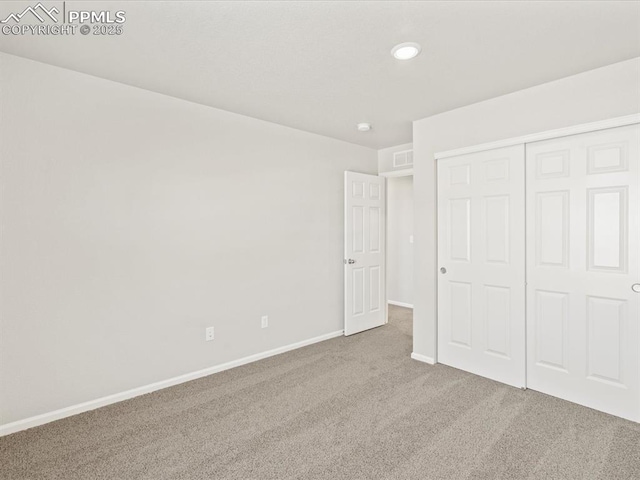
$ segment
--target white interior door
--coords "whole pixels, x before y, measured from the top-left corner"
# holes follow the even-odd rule
[[[518,387],[525,386],[525,292],[524,145],[509,147],[438,160],[438,257],[439,261],[438,284],[438,361],[442,363]]]
[[[385,274],[385,183],[383,177],[346,171],[345,176],[345,258],[344,273],[345,295],[345,336],[383,325],[387,319],[386,307]]]
[[[527,293],[528,301],[527,324],[527,381],[530,388],[632,420],[640,421],[639,368],[639,294],[631,286],[640,283],[639,253],[640,245],[639,199],[638,195],[640,126],[633,125],[534,143],[527,145]]]

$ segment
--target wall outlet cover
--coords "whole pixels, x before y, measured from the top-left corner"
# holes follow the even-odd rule
[[[206,341],[210,341],[214,340],[214,327],[208,327],[206,328],[205,337]]]

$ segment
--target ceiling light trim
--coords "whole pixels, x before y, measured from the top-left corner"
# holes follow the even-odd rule
[[[409,60],[414,58],[420,54],[422,50],[421,46],[417,43],[413,42],[404,42],[393,47],[391,51],[392,56],[396,59],[401,60]]]

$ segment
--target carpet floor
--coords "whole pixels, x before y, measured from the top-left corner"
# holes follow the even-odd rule
[[[0,439],[0,476],[1,480],[52,479],[147,479],[151,480],[182,479],[402,479],[640,479],[640,425],[532,391],[522,391],[442,365],[432,366],[410,360],[412,327],[411,310],[391,306],[389,325],[350,337],[331,340],[12,435]]]

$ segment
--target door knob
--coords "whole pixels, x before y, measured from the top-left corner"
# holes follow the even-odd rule
[[[445,267],[441,267],[440,270],[440,271],[442,274],[446,274],[447,272],[446,268]]]
[[[356,262],[356,260],[352,259],[348,259],[348,264],[355,264]]]
[[[636,293],[640,293],[640,283],[636,283],[631,286],[632,291]]]

